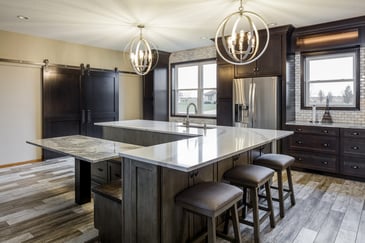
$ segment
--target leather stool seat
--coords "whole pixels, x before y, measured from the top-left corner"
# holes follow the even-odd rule
[[[274,170],[259,166],[249,164],[249,165],[238,166],[231,169],[226,172],[225,173],[223,177],[224,179],[229,181],[232,184],[237,184],[241,185],[242,184],[249,187],[259,187],[261,186],[271,178],[272,178],[274,174]]]
[[[269,182],[273,176],[275,172],[274,170],[264,167],[256,165],[249,164],[245,165],[237,166],[225,172],[223,176],[223,179],[228,181],[232,184],[242,188],[244,193],[243,194],[242,202],[239,209],[240,211],[242,208],[242,217],[238,218],[240,222],[254,227],[254,239],[256,243],[260,243],[260,224],[268,217],[270,217],[270,226],[275,228],[275,223]],[[258,190],[264,184],[266,193],[265,197],[267,201],[267,207],[259,205],[258,198]],[[252,207],[253,215],[253,222],[246,220],[246,210],[247,206]],[[251,190],[250,191],[250,198],[251,204],[247,203],[247,189]],[[266,211],[266,212],[260,219],[259,215],[259,209]],[[228,230],[228,224],[226,220],[225,227],[225,232],[229,231]]]
[[[272,189],[277,189],[279,197],[277,198],[271,198],[275,201],[279,201],[280,212],[280,216],[282,219],[285,215],[284,205],[284,201],[290,196],[292,206],[294,206],[296,202],[295,201],[293,185],[291,173],[291,165],[295,162],[295,158],[291,156],[286,155],[282,154],[274,154],[268,153],[270,154],[265,154],[255,159],[253,163],[256,165],[263,166],[275,170],[277,173],[278,183],[278,187],[271,186]],[[288,181],[288,189],[284,188],[282,176],[282,172],[286,169]]]
[[[242,190],[234,186],[225,183],[207,182],[203,182],[186,189],[179,193],[175,198],[176,203],[183,208],[183,217],[184,219],[181,236],[182,241],[184,241],[184,235],[187,224],[187,211],[205,216],[209,219],[207,221],[208,235],[208,242],[215,242],[216,234],[215,218],[230,208],[233,218],[232,218],[236,242],[241,242],[238,219],[237,207],[237,203],[242,197]],[[232,240],[231,238],[220,235],[227,239]]]
[[[282,154],[265,154],[259,157],[260,158],[255,159],[254,163],[258,165],[264,166],[275,170],[283,170],[287,168],[292,165],[295,161],[295,160],[296,159],[291,156],[286,155]]]

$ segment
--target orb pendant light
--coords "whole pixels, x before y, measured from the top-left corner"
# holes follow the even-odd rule
[[[140,75],[145,75],[152,69],[153,57],[153,52],[152,52],[150,43],[145,39],[144,39],[142,35],[142,31],[144,27],[144,25],[139,25],[137,26],[140,30],[140,34],[139,37],[134,38],[130,43],[129,48],[129,59],[132,66],[135,72]],[[157,51],[156,49],[156,53],[157,55]]]
[[[226,17],[220,24],[217,29],[215,39],[215,45],[217,52],[222,59],[229,63],[236,65],[243,65],[251,63],[257,60],[266,51],[269,41],[269,29],[263,18],[259,15],[250,11],[244,11],[242,1],[240,0],[240,6],[237,12],[235,12]],[[264,43],[263,48],[260,48],[261,43],[258,32],[257,25],[263,26],[266,32],[266,35],[260,35],[266,38],[266,42]]]

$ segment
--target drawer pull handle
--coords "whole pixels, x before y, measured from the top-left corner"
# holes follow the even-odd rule
[[[322,145],[325,147],[329,147],[329,144],[325,143]]]
[[[296,160],[301,161],[302,161],[302,158],[300,157]]]
[[[98,171],[102,172],[103,170],[104,169],[98,168]]]
[[[359,169],[359,166],[355,165],[351,166],[352,169]]]
[[[322,132],[327,134],[328,132],[328,130],[323,130]]]
[[[328,165],[328,162],[327,161],[323,161],[322,164],[327,165]]]
[[[296,141],[297,144],[302,144],[304,143],[300,140]]]
[[[353,132],[352,135],[356,136],[360,135],[359,132]]]
[[[301,128],[297,128],[296,131],[301,132],[303,130]]]
[[[358,146],[357,146],[350,147],[354,150],[358,150],[360,148]]]

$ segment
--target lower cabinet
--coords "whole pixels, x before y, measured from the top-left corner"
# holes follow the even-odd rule
[[[284,153],[291,155],[295,158],[294,168],[309,169],[318,171],[327,172],[342,176],[349,176],[355,179],[365,179],[365,129],[340,128],[332,127],[306,126],[291,125],[286,127],[289,130],[294,131],[294,134],[286,140],[286,146],[284,146]]]
[[[110,160],[108,161],[104,161],[92,164],[91,169],[91,179],[92,187],[103,184],[109,183],[115,180],[120,180],[121,178],[121,162],[118,160]]]

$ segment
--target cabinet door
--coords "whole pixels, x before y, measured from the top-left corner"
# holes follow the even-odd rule
[[[217,65],[217,98],[220,99],[224,98],[228,98],[232,99],[233,91],[233,87],[234,69],[233,65],[227,64],[223,65]]]
[[[86,130],[83,131],[83,134],[94,137],[102,138],[102,127],[94,125],[94,123],[99,122],[114,121],[118,120],[119,112],[119,103],[118,99],[119,89],[119,83],[118,74],[113,71],[95,71],[91,70],[89,73],[85,73],[82,78],[83,82],[83,87],[85,91],[83,98],[84,103],[86,120]]]
[[[228,126],[232,126],[233,124],[233,108],[232,99],[218,99],[217,102],[217,125]]]
[[[268,46],[266,50],[261,57],[257,60],[257,64],[256,69],[257,76],[272,76],[281,75],[282,63],[282,37],[281,33],[276,35],[271,35],[270,38]]]

